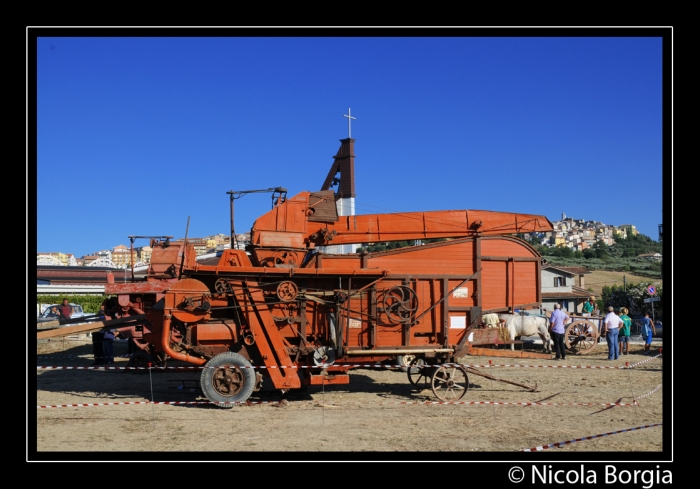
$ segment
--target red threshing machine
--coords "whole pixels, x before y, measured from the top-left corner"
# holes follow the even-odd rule
[[[311,385],[345,384],[350,382],[349,369],[402,356],[413,359],[407,370],[411,383],[427,380],[438,399],[459,400],[468,388],[467,369],[455,364],[455,358],[469,354],[482,314],[540,307],[541,301],[541,256],[528,244],[513,234],[552,230],[552,224],[545,216],[476,210],[461,210],[338,216],[333,190],[300,193],[288,199],[284,188],[273,189],[273,209],[254,221],[247,250],[225,249],[215,263],[197,262],[192,243],[161,238],[151,238],[152,256],[146,277],[132,282],[107,284],[104,293],[115,296],[119,320],[137,319],[121,330],[132,338],[140,349],[131,359],[131,366],[163,365],[169,357],[203,367],[200,382],[205,397],[223,408],[245,402],[266,377],[282,392]],[[430,239],[449,238],[443,241],[380,252],[339,255],[325,253],[322,248],[329,245]]]
[[[246,400],[261,385],[263,374],[281,391],[312,385],[349,383],[348,370],[359,364],[373,363],[401,355],[410,355],[409,378],[416,383],[429,370],[434,393],[443,400],[462,398],[468,386],[466,370],[453,364],[456,357],[470,353],[469,336],[484,312],[506,312],[540,306],[540,256],[530,245],[508,234],[552,230],[551,222],[543,216],[472,210],[338,216],[333,191],[304,192],[287,199],[285,189],[273,189],[274,209],[254,221],[248,250],[226,249],[214,264],[197,263],[193,247],[185,242],[152,239],[152,258],[145,281],[107,284],[105,293],[116,295],[123,314],[145,314],[142,324],[130,327],[133,339],[143,352],[133,360],[137,364],[171,358],[203,366],[200,384],[207,399],[227,408]],[[333,255],[319,250],[325,245],[427,239],[452,238],[446,241],[376,253]],[[430,370],[413,365],[434,366]]]

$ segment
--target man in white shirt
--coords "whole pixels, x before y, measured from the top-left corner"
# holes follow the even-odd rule
[[[619,357],[619,348],[618,344],[619,328],[623,323],[619,316],[614,311],[614,309],[611,305],[608,309],[608,313],[605,317],[604,321],[606,332],[606,339],[608,346],[609,353],[608,354],[608,360],[617,360]]]

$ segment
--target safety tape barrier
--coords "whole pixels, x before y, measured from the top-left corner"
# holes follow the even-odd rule
[[[539,368],[618,368],[620,367],[602,366],[584,366],[562,365],[537,365],[515,364],[441,364],[444,365],[458,365],[464,367],[516,367]],[[360,365],[345,365],[347,366],[391,369],[402,368],[409,368],[404,365],[365,364]],[[80,356],[64,356],[43,355],[35,357],[38,359],[85,359],[87,358]],[[91,356],[87,359],[93,359],[122,358],[127,359],[131,358],[133,354],[115,355],[111,357],[99,356]],[[629,365],[631,367],[650,362],[662,356],[662,353],[653,356]],[[290,367],[281,366],[277,368],[314,368],[305,366],[288,366]]]
[[[577,442],[590,440],[607,436],[654,427],[663,425],[663,423],[655,423],[653,424],[645,425],[627,429],[589,436],[575,439],[532,448],[519,450],[519,452],[531,452],[540,451],[555,447],[560,447]]]
[[[576,365],[536,365],[514,364],[455,364],[425,365],[424,368],[452,367],[458,366],[469,368],[515,367],[526,368],[602,369],[626,369],[631,368],[655,359],[661,356],[661,354],[638,363],[614,366]],[[295,365],[285,366],[238,366],[238,368],[265,369],[308,369],[327,368],[335,366],[346,368],[376,368],[387,369],[410,368],[401,366],[393,365],[361,364],[345,364],[341,365],[327,364],[309,366],[305,365],[299,366]],[[158,367],[159,366],[147,367],[127,367],[105,366],[37,366],[37,370],[44,369],[72,369],[81,370],[108,369],[112,370],[119,369],[135,369],[146,370],[150,368],[158,370],[181,370],[185,369],[198,370],[209,368],[218,368],[220,367],[196,366]]]
[[[369,402],[350,402],[342,402],[341,404],[362,404],[385,405],[498,405],[529,406],[578,406],[591,407],[596,406],[611,407],[618,406],[623,407],[634,406],[636,402],[628,403],[561,403],[539,402],[512,402],[490,401],[391,401]],[[96,403],[86,403],[51,405],[43,405],[37,406],[38,409],[49,408],[84,407],[110,406],[121,405],[166,405],[221,404],[242,406],[265,405],[285,405],[293,403],[298,404],[324,404],[319,401],[256,401],[234,402],[194,401],[169,401],[158,402],[144,401],[122,402]],[[332,403],[333,407],[341,405],[336,403]]]
[[[660,352],[659,354],[652,356],[646,359],[635,363],[630,365],[630,368],[638,366],[649,362],[655,360],[660,357],[662,356]]]
[[[635,404],[637,400],[640,399],[647,397],[651,395],[661,388],[663,384],[658,384],[654,389],[647,393],[642,395],[635,398],[634,399]]]

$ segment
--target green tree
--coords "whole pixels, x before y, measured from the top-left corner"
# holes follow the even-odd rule
[[[596,258],[600,258],[601,259],[605,258],[609,256],[609,247],[601,240],[599,240],[594,244],[593,248]]]

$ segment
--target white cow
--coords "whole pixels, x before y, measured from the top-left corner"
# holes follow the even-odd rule
[[[530,336],[538,334],[543,342],[543,348],[545,352],[552,353],[551,344],[551,338],[548,329],[548,320],[546,317],[534,316],[525,316],[506,314],[500,314],[499,317],[506,321],[506,327],[510,333],[511,340],[515,340],[523,336]],[[514,345],[511,345],[511,349],[514,350]]]
[[[499,314],[492,313],[482,314],[482,320],[483,324],[487,326],[489,328],[496,328],[500,326],[500,319],[498,315]]]

